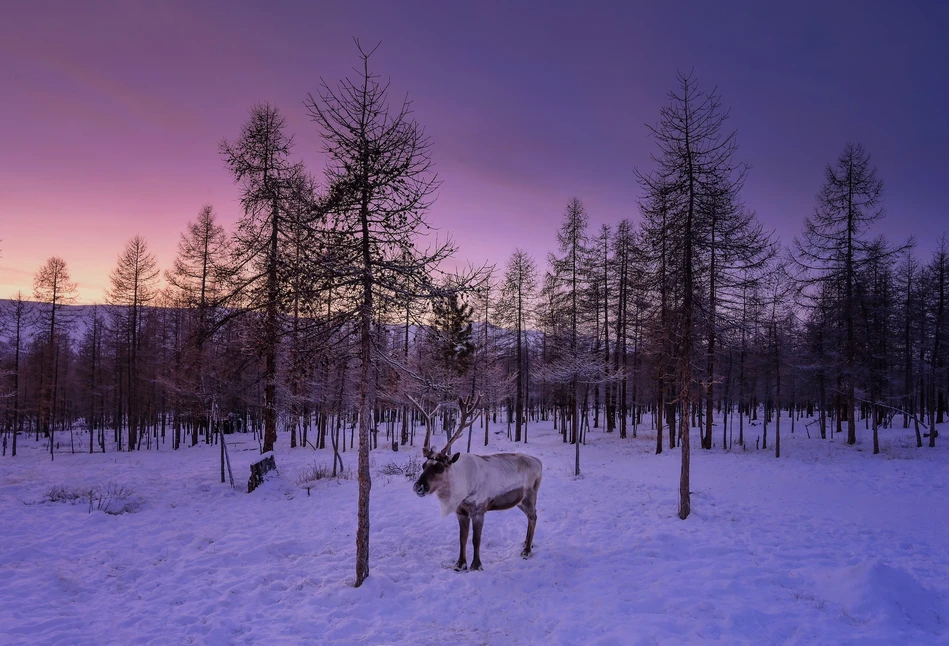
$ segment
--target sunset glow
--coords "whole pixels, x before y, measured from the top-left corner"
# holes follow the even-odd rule
[[[238,218],[237,192],[218,155],[219,140],[236,136],[252,105],[267,100],[280,108],[296,138],[296,152],[318,179],[322,173],[321,144],[302,104],[308,92],[316,92],[321,78],[334,85],[357,61],[352,39],[382,44],[374,60],[397,96],[407,93],[431,140],[442,187],[429,219],[458,241],[461,259],[502,265],[517,245],[541,261],[555,246],[555,230],[567,199],[575,195],[585,201],[593,226],[639,216],[634,168],[650,168],[648,123],[655,123],[678,70],[693,70],[705,86],[717,86],[739,135],[740,157],[752,166],[744,199],[787,245],[811,210],[823,169],[849,139],[864,142],[886,185],[884,232],[898,240],[915,234],[924,255],[947,226],[949,125],[944,115],[949,11],[943,3],[860,3],[860,12],[844,3],[687,3],[687,7],[630,3],[558,3],[457,5],[442,3],[282,3],[254,8],[227,2],[152,4],[105,2],[6,3],[0,33],[0,299],[20,290],[31,295],[33,274],[49,256],[62,255],[79,287],[80,302],[101,302],[117,255],[130,237],[144,236],[163,269],[171,265],[180,233],[205,203],[212,203],[226,227]]]

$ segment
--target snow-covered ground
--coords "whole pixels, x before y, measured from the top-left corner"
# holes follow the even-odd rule
[[[627,440],[593,431],[582,453],[583,477],[572,476],[573,451],[547,426],[530,426],[530,445],[518,447],[544,460],[534,557],[519,558],[527,520],[518,509],[487,514],[482,549],[484,572],[455,573],[451,568],[457,555],[457,524],[453,516],[441,517],[436,499],[416,497],[406,476],[384,474],[385,467],[418,457],[418,451],[373,452],[371,576],[361,588],[353,588],[356,480],[320,480],[307,495],[295,482],[314,463],[330,463],[330,453],[289,448],[283,435],[275,452],[280,473],[252,494],[243,493],[256,446],[249,436],[228,436],[238,491],[220,483],[218,447],[100,455],[58,453],[54,462],[33,440],[21,440],[19,456],[0,459],[0,641],[4,644],[677,644],[686,643],[949,644],[949,505],[946,501],[949,432],[944,432],[935,449],[917,449],[910,431],[883,430],[883,454],[873,457],[865,431],[857,447],[785,432],[780,460],[770,451],[693,451],[693,513],[685,522],[676,517],[679,451],[653,455],[654,434]],[[48,498],[111,484],[113,510],[125,504],[129,512],[114,516],[90,507],[89,499],[49,503]],[[489,452],[514,448],[495,434]],[[354,466],[355,452],[345,453],[347,467]]]

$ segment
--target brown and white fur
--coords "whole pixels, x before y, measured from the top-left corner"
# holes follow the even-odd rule
[[[438,498],[444,515],[454,510],[458,519],[460,551],[455,570],[467,570],[466,547],[470,524],[474,529],[472,570],[481,570],[480,546],[484,515],[488,511],[509,509],[516,506],[524,512],[528,519],[527,533],[522,554],[524,558],[530,557],[537,516],[536,511],[537,494],[542,478],[542,464],[539,459],[525,454],[507,453],[489,455],[455,454],[449,457],[446,451],[450,444],[438,454],[426,449],[426,461],[421,474],[413,488],[420,497],[434,493]]]

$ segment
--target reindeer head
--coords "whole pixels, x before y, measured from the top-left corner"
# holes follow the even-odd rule
[[[436,454],[430,451],[423,468],[422,472],[414,485],[414,490],[418,496],[423,497],[428,494],[436,492],[443,484],[447,477],[446,473],[449,467],[459,459],[461,453],[456,453],[452,456],[443,455],[440,453]]]
[[[446,445],[441,451],[436,452],[430,447],[428,433],[426,437],[426,443],[423,449],[423,455],[426,459],[422,472],[414,486],[414,491],[421,497],[439,490],[448,480],[448,470],[460,457],[460,453],[450,454],[452,444],[462,436],[465,429],[471,426],[477,419],[481,411],[472,416],[480,401],[480,395],[472,402],[470,397],[463,399],[459,398],[459,406],[460,416],[458,426]]]

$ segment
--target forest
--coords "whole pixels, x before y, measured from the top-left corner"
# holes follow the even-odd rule
[[[361,517],[368,512],[369,453],[421,446],[421,434],[446,433],[457,420],[458,402],[479,401],[483,419],[466,437],[467,448],[490,444],[489,430],[504,429],[514,442],[528,444],[532,423],[552,421],[581,473],[581,449],[589,433],[615,433],[618,439],[636,438],[644,424],[656,429],[654,451],[682,449],[679,517],[689,516],[689,429],[700,429],[700,451],[767,450],[780,458],[782,431],[826,438],[840,434],[854,445],[858,423],[872,430],[876,454],[879,434],[895,426],[914,429],[918,447],[936,446],[934,427],[946,419],[949,378],[946,291],[949,245],[943,235],[930,257],[919,257],[913,239],[890,240],[874,235],[874,224],[884,217],[885,191],[869,152],[858,142],[840,142],[840,155],[829,162],[798,237],[782,242],[766,229],[741,197],[749,166],[741,159],[737,133],[718,94],[690,75],[680,75],[651,131],[654,147],[630,177],[640,195],[628,218],[592,231],[581,196],[566,201],[557,232],[558,248],[540,260],[515,247],[504,266],[457,266],[455,242],[430,226],[440,181],[432,164],[433,143],[413,117],[410,101],[392,101],[386,83],[370,71],[371,52],[362,51],[357,74],[306,96],[307,110],[323,141],[326,166],[320,178],[294,158],[293,139],[277,106],[256,104],[240,133],[225,133],[219,151],[240,192],[242,215],[230,231],[220,224],[215,205],[197,205],[171,267],[160,268],[145,239],[133,236],[118,256],[104,304],[79,306],[66,259],[51,256],[35,273],[33,294],[16,293],[0,304],[0,412],[4,456],[15,459],[18,442],[44,442],[52,460],[60,453],[171,450],[217,441],[230,432],[253,433],[262,451],[326,451],[334,472],[358,460]],[[357,556],[357,586],[368,574],[368,552]],[[761,441],[745,432],[754,421]]]

